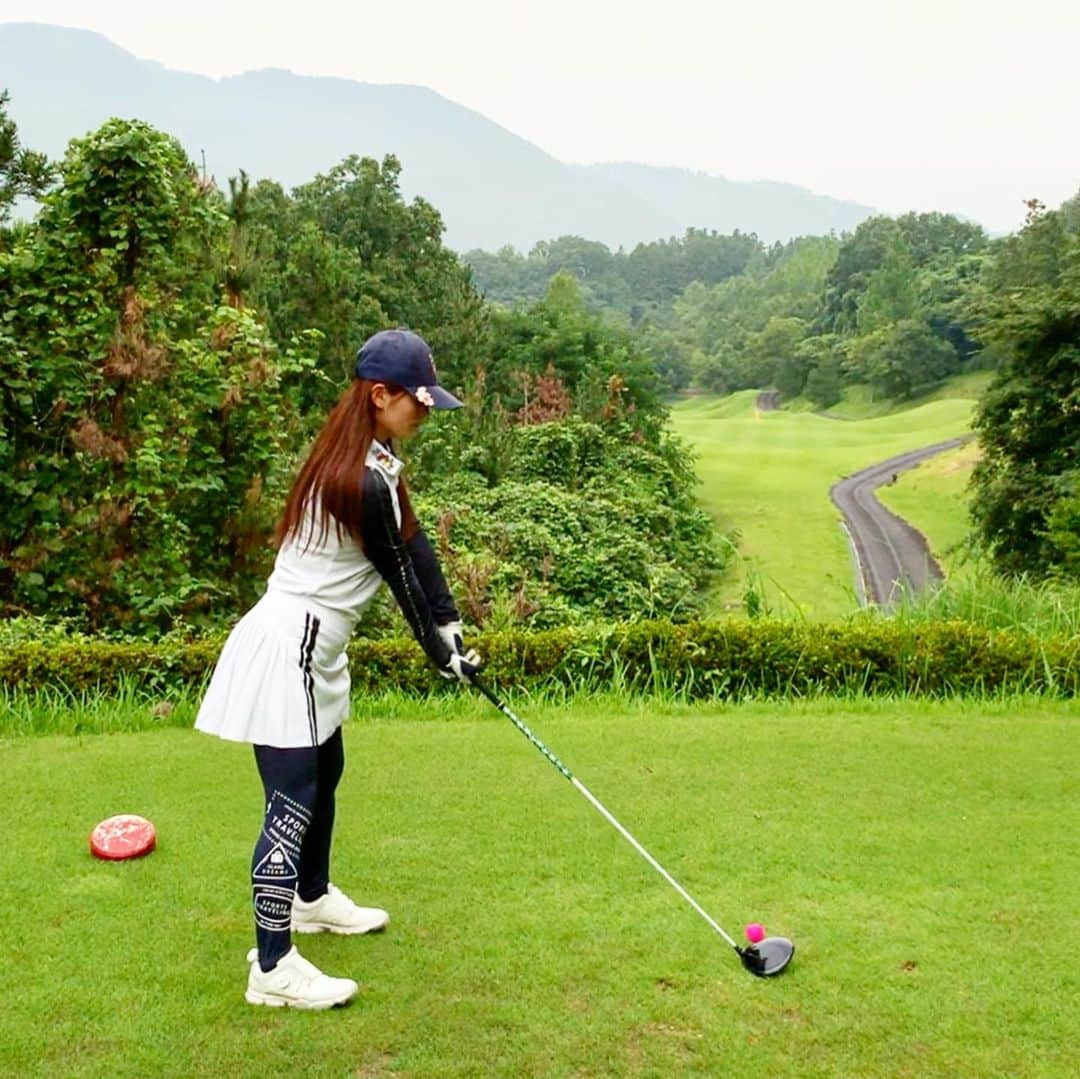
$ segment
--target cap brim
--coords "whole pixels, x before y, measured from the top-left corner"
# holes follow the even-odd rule
[[[437,385],[426,387],[427,391],[431,396],[434,402],[433,407],[437,409],[455,409],[463,407],[463,402],[455,396],[442,387]]]

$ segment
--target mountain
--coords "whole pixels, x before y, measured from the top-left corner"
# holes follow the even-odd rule
[[[869,207],[816,194],[798,186],[771,181],[739,182],[685,169],[623,163],[575,167],[582,174],[603,179],[654,205],[679,208],[682,218],[689,224],[703,222],[720,233],[755,232],[765,241],[784,240],[797,236],[853,230],[858,223],[876,212]]]
[[[85,134],[111,116],[138,117],[178,137],[192,158],[223,185],[242,168],[254,178],[273,178],[288,188],[307,181],[353,153],[380,158],[391,152],[402,162],[401,189],[406,198],[421,196],[440,209],[450,248],[494,250],[506,244],[527,252],[536,241],[574,233],[616,247],[681,234],[689,227],[755,232],[766,242],[851,228],[874,212],[871,208],[818,195],[788,184],[735,182],[685,170],[637,165],[569,166],[479,114],[420,86],[371,84],[336,78],[308,77],[270,68],[216,80],[140,59],[93,32],[31,23],[0,23],[0,87],[10,90],[9,114],[16,120],[23,144],[59,158],[71,138]]]

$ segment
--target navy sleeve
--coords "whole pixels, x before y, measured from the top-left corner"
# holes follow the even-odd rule
[[[365,554],[388,585],[418,642],[435,665],[445,669],[452,654],[438,632],[431,608],[395,519],[392,493],[380,473],[366,468],[364,477],[362,527]]]
[[[460,616],[450,592],[433,547],[423,529],[418,529],[416,533],[406,544],[414,569],[429,603],[435,622],[439,625],[460,621]]]

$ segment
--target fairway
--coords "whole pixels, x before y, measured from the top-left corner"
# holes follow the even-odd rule
[[[857,609],[852,558],[838,511],[829,498],[829,489],[838,479],[892,456],[963,434],[970,429],[972,399],[940,399],[901,413],[857,421],[834,420],[808,412],[757,411],[755,390],[720,398],[698,398],[680,402],[672,408],[672,426],[696,451],[701,500],[723,531],[739,530],[738,554],[713,591],[711,614],[740,609],[749,574],[763,579],[766,598],[778,613],[791,610],[792,600],[807,617],[820,621],[843,616]],[[954,502],[956,518],[964,518],[964,505]]]
[[[691,706],[591,699],[561,707],[511,702],[540,735],[731,934],[755,920],[796,940],[792,969],[772,982],[751,978],[721,941],[507,722],[478,700],[441,723],[437,704],[398,702],[346,727],[347,768],[339,799],[335,881],[359,899],[391,910],[389,931],[373,938],[303,938],[302,951],[330,973],[357,977],[362,993],[347,1009],[318,1014],[253,1009],[242,1001],[250,931],[246,871],[263,807],[250,750],[180,730],[83,738],[33,737],[0,743],[6,775],[19,777],[0,860],[9,942],[0,954],[0,979],[10,989],[0,1016],[0,1073],[23,1076],[717,1076],[1064,1076],[1078,1072],[1076,883],[1080,876],[1076,705],[1050,702],[835,702]],[[107,865],[90,858],[85,837],[97,819],[121,811],[144,813],[159,827],[159,850],[140,862]]]

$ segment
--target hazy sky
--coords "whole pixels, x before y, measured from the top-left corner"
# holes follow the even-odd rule
[[[0,21],[36,21],[96,30],[140,57],[214,77],[267,66],[378,83],[420,83],[491,118],[566,162],[627,161],[681,166],[738,179],[780,179],[891,211],[940,209],[969,215],[996,232],[1019,226],[1028,196],[1055,206],[1080,188],[1080,7],[1078,0],[815,0],[711,0],[383,0],[373,2],[206,0],[160,5],[141,0],[0,0]]]

